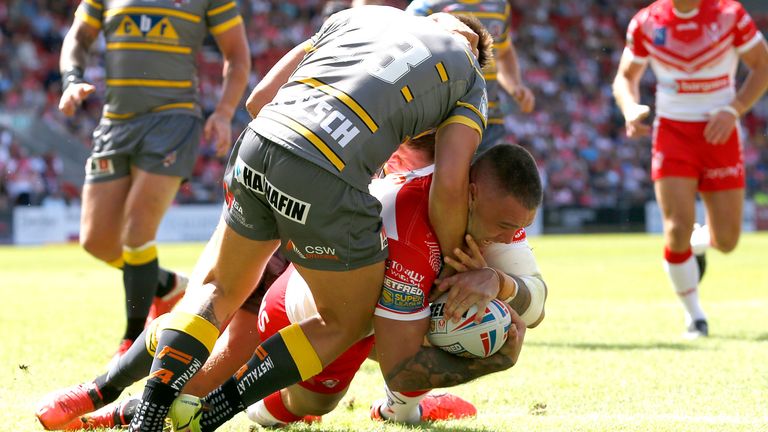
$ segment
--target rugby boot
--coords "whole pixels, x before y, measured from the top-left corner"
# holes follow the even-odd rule
[[[103,400],[100,392],[94,383],[87,383],[49,393],[43,399],[38,405],[35,414],[42,426],[47,430],[59,430],[78,417],[91,412],[103,406]]]
[[[435,394],[430,393],[423,399],[419,403],[422,421],[436,421],[458,419],[476,416],[477,410],[473,404],[455,395],[449,393]]]
[[[140,398],[135,397],[126,399],[108,405],[94,412],[83,415],[71,422],[62,429],[66,430],[88,430],[104,428],[127,428],[136,412],[136,410],[141,402]]]
[[[709,337],[708,323],[706,319],[699,319],[693,321],[688,327],[684,336],[687,339],[696,339],[702,337]]]
[[[171,310],[183,297],[187,288],[189,281],[187,277],[179,273],[174,273],[174,279],[175,279],[173,288],[164,297],[155,297],[151,306],[145,323],[145,327],[149,325],[153,320],[162,315],[171,311]]]

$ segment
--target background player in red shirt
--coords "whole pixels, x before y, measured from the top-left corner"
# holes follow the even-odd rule
[[[708,322],[699,302],[698,285],[704,269],[704,253],[708,245],[727,254],[736,247],[741,229],[744,188],[744,168],[738,120],[764,93],[768,85],[768,46],[752,19],[738,2],[731,0],[659,0],[637,13],[628,26],[626,45],[613,86],[615,98],[626,120],[626,132],[629,137],[641,137],[650,134],[651,127],[643,122],[651,110],[639,101],[639,82],[649,63],[657,79],[656,102],[656,118],[654,122],[652,176],[663,220],[665,269],[686,310],[687,337],[708,336]],[[695,219],[695,203],[699,191],[706,207],[706,225],[692,236]],[[734,77],[740,59],[750,71],[737,91]]]

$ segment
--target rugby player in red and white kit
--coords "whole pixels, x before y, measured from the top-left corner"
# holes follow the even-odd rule
[[[664,267],[686,310],[687,337],[708,336],[708,322],[699,302],[698,286],[704,267],[704,253],[709,246],[727,254],[735,248],[740,235],[744,194],[744,168],[738,118],[749,110],[768,88],[768,47],[763,36],[741,4],[733,0],[658,0],[637,13],[629,24],[626,44],[613,85],[614,96],[625,118],[627,137],[647,136],[652,128],[643,122],[650,112],[649,106],[640,104],[639,82],[649,63],[656,77],[656,117],[654,124],[651,168],[656,197],[661,210],[664,230]],[[706,225],[694,231],[696,192],[701,194],[706,210]],[[737,91],[735,80],[739,59],[748,67],[749,73]]]

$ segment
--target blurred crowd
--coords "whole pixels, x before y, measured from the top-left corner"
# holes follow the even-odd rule
[[[611,84],[624,43],[624,32],[631,17],[647,0],[511,0],[513,37],[526,84],[536,93],[537,104],[534,114],[519,115],[513,102],[505,98],[507,138],[526,146],[536,157],[546,182],[545,208],[578,206],[620,208],[639,206],[654,197],[649,176],[650,139],[628,139],[624,137],[623,120],[611,97]],[[52,124],[62,125],[85,146],[90,146],[91,133],[101,112],[104,77],[101,58],[104,41],[96,42],[85,77],[98,88],[74,118],[66,118],[56,110],[61,88],[57,56],[78,1],[74,0],[11,0],[0,2],[0,112],[28,111]],[[321,23],[322,0],[238,0],[238,4],[246,23],[254,67],[249,85],[250,89],[286,51],[312,35]],[[68,201],[77,198],[56,180],[58,159],[54,153],[29,156],[9,132],[0,130],[0,204],[41,204],[48,195]],[[742,121],[747,138],[745,152],[748,196],[768,190],[768,102],[765,97]],[[178,203],[217,202],[220,198],[219,183],[226,161],[216,157],[210,144],[203,142],[192,180],[184,184],[177,198]],[[201,100],[206,115],[213,110],[220,87],[221,59],[211,39],[199,56]],[[233,132],[236,137],[250,119],[243,109],[234,117]],[[644,102],[652,102],[654,81],[649,73],[643,81]],[[753,15],[761,29],[768,29],[768,15]]]

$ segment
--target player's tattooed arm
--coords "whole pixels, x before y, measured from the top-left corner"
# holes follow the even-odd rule
[[[222,320],[218,319],[215,313],[214,307],[213,300],[209,298],[205,301],[201,307],[198,315],[205,319],[211,323],[218,328],[221,329],[222,325]],[[223,321],[227,321],[230,317],[226,317]]]
[[[88,53],[89,49],[98,37],[99,33],[98,29],[86,23],[79,18],[76,18],[70,30],[65,37],[62,47],[60,59],[60,70],[65,71],[75,68],[84,69],[87,63]]]
[[[517,356],[512,356],[507,352],[502,351],[487,358],[481,359],[469,359],[453,355],[435,347],[422,347],[414,356],[401,362],[388,373],[386,377],[387,384],[391,389],[399,391],[413,391],[453,386],[467,382],[488,374],[505,370],[513,366],[517,360]]]

